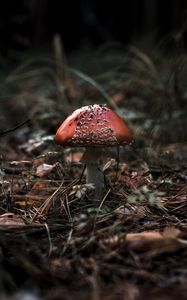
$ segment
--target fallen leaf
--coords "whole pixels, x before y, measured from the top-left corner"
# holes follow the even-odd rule
[[[28,206],[40,207],[43,202],[54,192],[54,185],[53,188],[50,182],[50,187],[47,180],[39,179],[33,186],[31,190],[25,195],[24,196],[23,200],[20,201],[20,200],[15,201],[15,204],[23,207]],[[20,197],[19,194],[16,198]]]
[[[45,180],[39,179],[34,185],[31,190],[27,195],[27,198],[30,203],[32,203],[32,206],[39,207],[40,207],[43,202],[48,198],[51,193],[49,189],[49,188],[47,180]]]
[[[181,231],[175,228],[171,229],[168,228],[162,233],[154,231],[148,231],[150,232],[145,231],[140,233],[131,233],[126,235],[126,239],[128,248],[136,252],[147,252],[158,253],[162,252],[173,251],[181,247],[182,244],[178,238]]]
[[[19,226],[25,225],[25,222],[17,215],[13,213],[7,213],[0,215],[0,226],[10,226],[14,225]]]
[[[149,185],[151,181],[149,177],[141,173],[143,172],[133,172],[130,177],[128,174],[127,176],[126,171],[124,175],[121,171],[122,175],[121,173],[119,180],[122,182],[124,182],[129,189],[135,190],[145,185]]]
[[[54,169],[55,165],[51,165],[43,163],[44,164],[39,165],[37,168],[36,172],[36,176],[42,177],[46,176]]]
[[[165,239],[174,239],[178,238],[181,232],[178,228],[172,227],[168,227],[166,228],[165,228],[162,234]]]

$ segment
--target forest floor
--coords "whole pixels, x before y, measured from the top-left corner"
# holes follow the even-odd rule
[[[55,50],[55,58],[46,54],[26,58],[13,69],[2,68],[0,91],[1,108],[0,119],[2,125],[0,135],[1,174],[0,183],[0,296],[2,300],[79,299],[106,300],[173,299],[186,299],[187,287],[187,121],[187,92],[186,88],[187,68],[186,60],[187,54],[183,53],[179,56],[159,54],[147,54],[133,47],[125,49],[117,45],[103,47],[92,53],[88,53],[82,56],[68,58],[68,64],[57,44]],[[93,186],[85,184],[84,166],[79,161],[85,149],[81,148],[64,148],[56,144],[54,137],[55,131],[65,118],[76,108],[95,103],[105,103],[119,114],[126,121],[133,132],[134,138],[132,145],[120,148],[119,160],[109,157],[103,172],[106,183],[101,197],[95,200]],[[17,126],[28,120],[25,125]]]

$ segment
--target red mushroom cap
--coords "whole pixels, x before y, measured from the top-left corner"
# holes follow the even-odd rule
[[[122,120],[115,112],[103,105],[94,104],[94,105],[85,106],[74,111],[61,125],[57,131],[55,138],[58,143],[64,146],[76,146],[91,147],[112,146],[126,143],[130,143],[132,140],[132,134],[125,123]]]

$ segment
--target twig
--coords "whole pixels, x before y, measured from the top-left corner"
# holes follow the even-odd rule
[[[98,217],[100,210],[104,203],[107,197],[111,191],[112,190],[110,187],[109,189],[106,193],[101,202],[97,210],[97,212],[94,219],[94,223],[93,230],[95,229],[97,217]]]
[[[25,125],[31,121],[30,119],[27,120],[21,123],[14,127],[2,132],[0,132],[0,136],[2,136],[10,133],[15,131],[21,127]]]
[[[81,184],[82,179],[86,168],[86,163],[83,168],[79,179],[79,183],[77,184]]]
[[[71,215],[70,207],[69,206],[68,196],[66,193],[65,196],[63,203],[65,211],[72,225],[73,222],[73,219]]]
[[[64,183],[63,181],[60,185],[51,196],[48,197],[45,201],[39,208],[36,213],[33,217],[32,222],[39,214],[42,215],[46,215],[48,212],[51,206],[53,201],[58,198],[65,194],[68,190],[72,188],[78,181],[78,179],[75,179],[70,183],[68,187],[64,188],[63,189]]]
[[[48,256],[49,258],[52,252],[52,243],[50,231],[47,223],[44,223],[44,225],[46,229],[49,243],[49,249]]]

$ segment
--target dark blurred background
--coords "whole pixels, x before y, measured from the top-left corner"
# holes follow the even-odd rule
[[[187,0],[126,0],[122,1],[96,0],[8,0],[0,2],[0,114],[1,131],[11,128],[28,119],[32,120],[27,127],[17,131],[16,141],[10,138],[12,144],[10,158],[14,157],[14,147],[25,140],[29,140],[29,132],[37,132],[36,136],[55,133],[57,127],[72,111],[81,106],[96,103],[105,103],[117,111],[124,119],[129,121],[130,126],[138,142],[137,147],[152,147],[169,143],[184,143],[187,139],[186,125],[187,91]]]
[[[172,38],[184,43],[185,47],[187,43],[186,36],[186,23],[187,1],[183,0],[127,0],[122,1],[76,0],[61,1],[55,0],[8,0],[1,1],[0,18],[0,54],[7,57],[12,50],[21,51],[41,47],[49,46],[56,32],[61,35],[65,50],[70,51],[86,47],[93,48],[107,42],[116,41],[126,44],[131,43],[138,45],[142,43],[147,47],[152,47],[169,34]]]

